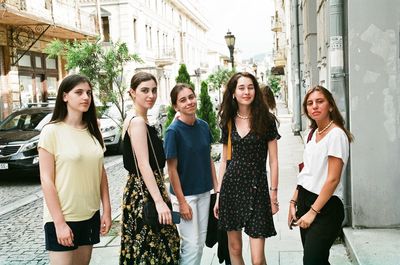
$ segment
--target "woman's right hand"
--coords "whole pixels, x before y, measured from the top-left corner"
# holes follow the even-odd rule
[[[217,194],[217,196],[215,204],[213,210],[214,215],[216,219],[219,219],[219,194]]]
[[[156,208],[158,215],[160,225],[161,224],[172,224],[172,216],[171,211],[166,203],[162,200],[160,201],[155,203]]]
[[[292,229],[292,226],[297,226],[296,221],[297,221],[296,212],[296,205],[294,203],[290,202],[289,204],[288,219],[288,223],[289,229]]]
[[[73,242],[74,238],[73,232],[66,222],[63,222],[62,224],[55,226],[57,238],[58,243],[61,245],[65,246],[70,247],[74,246]]]

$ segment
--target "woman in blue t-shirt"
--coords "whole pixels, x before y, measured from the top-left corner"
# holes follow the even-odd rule
[[[197,102],[196,96],[192,87],[186,84],[177,84],[171,91],[171,102],[176,111],[180,112],[179,116],[168,128],[166,132],[164,146],[168,167],[168,171],[171,184],[171,200],[173,204],[173,209],[180,212],[183,221],[177,226],[181,237],[181,257],[180,264],[200,264],[207,231],[210,197],[210,190],[217,187],[217,182],[214,165],[210,155],[212,138],[208,124],[203,120],[196,118]]]

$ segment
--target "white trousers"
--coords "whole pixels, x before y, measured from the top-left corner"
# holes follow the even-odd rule
[[[185,199],[192,209],[192,220],[189,221],[181,219],[181,223],[177,225],[181,239],[180,262],[181,265],[200,265],[206,238],[208,221],[210,202],[210,192],[195,195],[185,196]],[[177,198],[171,194],[171,199],[174,211],[179,211],[179,204]]]

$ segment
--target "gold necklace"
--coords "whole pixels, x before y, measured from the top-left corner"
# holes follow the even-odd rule
[[[241,113],[237,112],[237,117],[241,119],[245,119],[243,120],[249,119],[249,116],[243,116],[239,114]]]
[[[322,134],[323,133],[332,125],[333,121],[332,119],[329,124],[321,130],[317,129],[319,130],[317,130],[318,134]]]

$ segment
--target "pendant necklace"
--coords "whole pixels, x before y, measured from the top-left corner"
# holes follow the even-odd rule
[[[249,119],[249,116],[243,116],[238,113],[240,112],[237,112],[237,117],[244,120]]]
[[[333,121],[332,119],[329,124],[321,130],[317,129],[319,130],[317,130],[318,134],[322,134],[323,133],[332,125]]]

